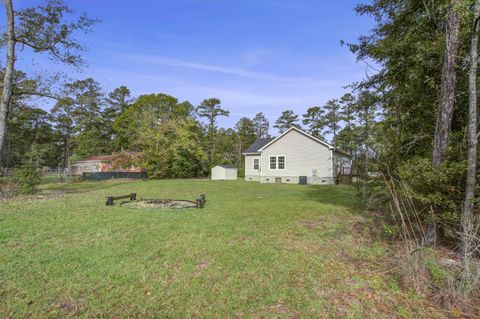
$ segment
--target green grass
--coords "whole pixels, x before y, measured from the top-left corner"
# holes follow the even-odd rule
[[[385,265],[385,245],[371,239],[362,226],[366,221],[353,207],[355,197],[352,188],[328,186],[269,185],[243,182],[215,182],[199,180],[171,180],[167,181],[75,183],[67,184],[68,193],[44,198],[20,198],[0,203],[0,317],[23,318],[79,317],[204,318],[339,318],[388,318],[397,317],[412,318],[437,316],[434,308],[426,301],[399,288]],[[193,199],[204,193],[207,197],[206,209],[163,211],[151,209],[139,210],[119,206],[105,207],[105,195],[137,192],[139,197]],[[60,190],[59,185],[43,185],[44,191],[50,195]]]

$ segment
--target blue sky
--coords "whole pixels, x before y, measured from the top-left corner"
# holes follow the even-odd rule
[[[92,17],[97,17],[102,20],[90,34],[78,36],[89,49],[85,56],[88,64],[81,73],[58,65],[48,67],[63,69],[73,78],[93,77],[101,83],[105,90],[109,91],[121,85],[127,85],[135,96],[150,93],[166,93],[196,105],[206,98],[217,97],[221,99],[223,106],[231,112],[230,118],[220,120],[220,126],[232,127],[241,116],[251,117],[260,110],[266,114],[272,124],[284,109],[292,109],[298,114],[303,114],[307,107],[324,104],[328,99],[340,97],[344,92],[343,87],[364,77],[366,67],[361,63],[356,63],[355,58],[346,47],[340,46],[340,40],[355,41],[360,34],[368,31],[372,25],[372,21],[364,17],[358,17],[353,10],[358,0],[325,1],[313,0],[186,0],[154,1],[88,0],[76,1],[66,1],[77,11],[85,11]],[[29,68],[31,64],[43,65],[43,59],[25,54],[18,63],[23,68]],[[14,6],[32,6],[38,1],[14,0]]]

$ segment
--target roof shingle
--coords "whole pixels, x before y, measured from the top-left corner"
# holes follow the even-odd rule
[[[249,147],[243,152],[246,153],[257,153],[259,149],[260,149],[267,144],[273,140],[275,138],[259,138]]]

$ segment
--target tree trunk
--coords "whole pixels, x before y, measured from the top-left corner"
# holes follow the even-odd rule
[[[474,202],[476,175],[477,153],[477,147],[478,143],[477,136],[477,80],[478,58],[478,44],[480,9],[480,0],[477,0],[473,8],[474,12],[474,19],[472,31],[470,58],[469,83],[469,110],[468,133],[468,162],[466,186],[464,204],[461,220],[463,233],[462,240],[462,251],[464,263],[468,263],[469,255],[473,247],[471,247],[475,229],[474,224]]]
[[[209,120],[210,120],[209,127],[209,132],[211,140],[210,153],[210,165],[212,164],[215,152],[216,143],[215,128],[215,119],[213,115],[214,114],[211,114]]]
[[[445,55],[443,65],[440,98],[440,106],[437,115],[433,149],[433,158],[432,162],[434,167],[438,167],[443,161],[448,145],[455,100],[456,71],[455,71],[459,42],[459,36],[460,18],[456,11],[456,6],[460,0],[450,0],[447,14],[446,29]]]
[[[443,161],[447,150],[455,101],[456,67],[456,62],[458,53],[459,41],[459,37],[460,17],[456,11],[459,0],[450,0],[447,13],[447,18],[445,30],[446,37],[445,48],[445,54],[442,71],[442,76],[440,98],[440,105],[437,115],[432,156],[432,164],[435,169],[438,168]],[[424,244],[428,246],[432,246],[436,244],[437,238],[437,228],[435,224],[435,213],[432,207],[432,218],[427,224],[426,234],[424,240]]]
[[[216,148],[216,138],[213,134],[212,139],[212,143],[210,157],[210,164],[214,163],[213,162],[214,157]]]
[[[7,116],[12,93],[13,79],[14,73],[15,51],[14,19],[12,0],[4,0],[7,18],[7,26],[6,41],[7,45],[6,66],[4,75],[2,95],[0,102],[0,154],[4,154],[6,142],[5,142],[7,129]]]

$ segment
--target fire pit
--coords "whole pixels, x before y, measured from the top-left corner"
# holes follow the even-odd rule
[[[178,209],[199,208],[203,208],[198,205],[198,203],[186,200],[161,199],[141,199],[139,200],[122,203],[121,206],[137,209],[147,209],[151,208],[160,209]]]

